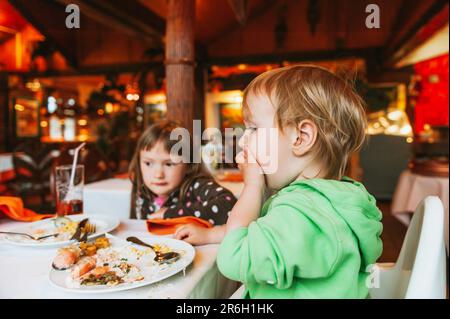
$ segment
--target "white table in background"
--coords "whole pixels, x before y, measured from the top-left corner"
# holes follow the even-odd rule
[[[86,184],[83,190],[83,210],[85,214],[104,214],[113,216],[122,219],[127,219],[130,217],[131,199],[131,195],[132,185],[129,179],[112,178],[97,182]]]
[[[85,214],[105,214],[114,216],[120,219],[126,219],[130,217],[131,199],[131,195],[132,185],[129,179],[112,178],[105,180],[84,185],[83,199],[84,211]],[[219,181],[218,183],[222,186],[228,189],[238,198],[244,186],[243,182],[233,182]]]
[[[195,246],[196,254],[194,261],[186,270],[185,274],[181,272],[158,283],[143,287],[119,292],[98,294],[90,294],[70,293],[59,289],[51,284],[48,278],[52,260],[56,253],[56,249],[38,249],[19,247],[0,242],[0,298],[17,299],[27,298],[38,299],[76,299],[80,298],[115,299],[136,299],[155,298],[162,299],[169,298],[173,299],[196,298],[228,298],[238,287],[236,283],[227,279],[220,274],[215,263],[218,245]],[[122,238],[132,235],[139,236],[150,235],[146,230],[145,221],[133,220],[124,220],[119,227],[112,234]],[[0,221],[0,230],[5,230],[21,223],[4,219]]]
[[[444,207],[444,226],[446,247],[448,253],[449,241],[449,182],[448,178],[442,177],[438,177],[424,176],[411,173],[409,170],[405,170],[400,176],[393,198],[391,207],[391,211],[394,216],[404,224],[408,226],[410,222],[411,215],[423,199],[428,196],[436,196],[440,198]]]
[[[12,176],[14,175],[14,169],[13,162],[12,153],[4,153],[0,154],[0,182],[1,182],[8,179]]]

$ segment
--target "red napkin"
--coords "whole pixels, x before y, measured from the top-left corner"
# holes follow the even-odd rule
[[[8,171],[4,171],[0,172],[0,182],[5,182],[11,180],[15,177],[15,171],[13,170],[6,170]]]
[[[18,221],[22,221],[26,222],[37,221],[46,218],[53,217],[55,214],[38,214],[31,210],[24,208],[22,199],[18,197],[4,196],[0,196],[0,217],[2,213],[11,218]]]
[[[129,174],[127,173],[122,173],[120,174],[116,174],[114,177],[118,179],[129,179]]]
[[[185,216],[187,217],[182,217],[166,219],[157,218],[153,219],[147,219],[147,227],[148,231],[154,234],[160,235],[164,235],[171,234],[175,233],[176,229],[184,225],[189,224],[194,224],[201,227],[210,228],[214,226],[207,221],[196,217],[190,216]]]

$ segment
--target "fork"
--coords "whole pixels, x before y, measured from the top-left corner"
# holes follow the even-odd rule
[[[79,240],[81,242],[86,242],[88,238],[88,235],[94,234],[96,231],[96,225],[91,223],[87,222],[85,226],[83,228],[83,234]]]
[[[55,237],[59,235],[59,233],[52,234],[38,237],[33,236],[29,234],[24,233],[14,232],[0,231],[0,234],[20,235],[25,236],[33,240],[38,241],[47,238],[51,237]]]

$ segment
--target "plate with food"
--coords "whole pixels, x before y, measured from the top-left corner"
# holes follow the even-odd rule
[[[132,243],[106,233],[106,237],[101,237],[89,242],[78,243],[59,249],[52,262],[49,277],[50,282],[58,288],[67,291],[81,293],[107,293],[133,289],[152,284],[170,277],[186,269],[192,262],[195,256],[195,249],[186,242],[165,237],[147,236],[140,237],[144,242],[151,245],[154,249]],[[170,255],[174,254],[178,257],[165,262],[157,258],[162,254]]]
[[[63,247],[75,242],[86,234],[87,239],[92,239],[111,231],[117,228],[120,223],[117,218],[106,215],[81,215],[73,215],[55,218],[51,218],[18,226],[7,230],[8,234],[2,233],[0,235],[7,243],[20,246],[33,247],[44,247],[48,248]]]

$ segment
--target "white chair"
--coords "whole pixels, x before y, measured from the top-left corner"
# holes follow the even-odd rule
[[[446,299],[446,255],[444,239],[444,211],[442,203],[438,197],[433,196],[429,196],[420,203],[415,212],[405,237],[398,260],[393,266],[387,266],[387,264],[376,264],[372,271],[372,276],[374,282],[378,284],[378,288],[370,288],[370,298],[377,299]]]
[[[243,298],[243,294],[245,289],[245,287],[246,286],[242,285],[228,298],[231,299],[241,299]]]

